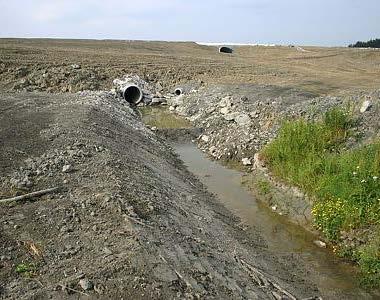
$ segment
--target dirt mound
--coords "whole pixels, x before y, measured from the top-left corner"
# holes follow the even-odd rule
[[[1,299],[22,298],[76,298],[86,294],[92,297],[109,298],[153,299],[184,298],[249,298],[272,299],[276,297],[290,298],[292,294],[298,297],[313,296],[317,293],[314,286],[295,274],[305,274],[300,268],[283,257],[280,262],[266,247],[260,236],[247,237],[235,218],[215,201],[194,176],[190,174],[165,143],[142,124],[132,109],[124,102],[106,93],[85,93],[71,95],[25,94],[1,95],[1,108],[7,112],[0,119],[2,134],[13,139],[2,139],[1,162],[7,161],[1,173],[1,198],[57,186],[59,191],[32,200],[0,205],[0,253],[0,295]],[[30,143],[24,136],[33,136],[34,143]],[[34,122],[41,116],[45,117],[39,122]],[[14,128],[18,128],[18,134],[14,135]],[[35,123],[34,127],[22,124]]]

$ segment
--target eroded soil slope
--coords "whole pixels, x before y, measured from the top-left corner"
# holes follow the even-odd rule
[[[314,285],[307,281],[307,271],[290,257],[277,257],[271,253],[259,235],[245,235],[237,220],[212,197],[173,153],[168,145],[143,125],[129,106],[104,93],[90,93],[58,95],[21,93],[12,95],[4,94],[0,97],[2,113],[0,117],[1,139],[1,198],[56,186],[60,188],[58,192],[27,201],[0,205],[0,299],[41,298],[72,299],[89,295],[94,298],[163,299],[175,298],[276,299],[288,299],[315,296],[319,294]]]

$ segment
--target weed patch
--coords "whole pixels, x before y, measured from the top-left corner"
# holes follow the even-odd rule
[[[326,114],[320,122],[308,122],[304,120],[289,121],[284,123],[277,138],[265,147],[262,152],[263,157],[272,172],[278,177],[289,184],[297,186],[305,191],[314,199],[313,214],[315,225],[331,242],[339,244],[341,232],[354,229],[371,227],[380,225],[380,141],[354,150],[344,150],[344,142],[349,135],[352,122],[348,114],[339,110],[332,110]],[[370,275],[371,284],[380,285],[380,242],[361,246],[353,251],[351,257],[357,261],[361,267],[364,274]]]
[[[27,263],[21,263],[16,266],[15,270],[17,273],[26,277],[32,277],[34,274],[36,270],[35,266],[33,264]]]
[[[256,184],[256,186],[260,194],[264,196],[270,194],[271,190],[271,186],[269,181],[262,179],[260,179]]]

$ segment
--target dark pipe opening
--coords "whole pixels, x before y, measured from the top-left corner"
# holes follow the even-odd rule
[[[220,54],[221,53],[233,53],[233,49],[225,46],[221,47],[219,49]]]
[[[182,94],[182,90],[179,88],[178,87],[175,91],[175,94],[178,96]]]
[[[123,98],[128,102],[133,104],[137,104],[142,98],[142,93],[140,89],[136,86],[130,86],[126,88],[123,93]]]

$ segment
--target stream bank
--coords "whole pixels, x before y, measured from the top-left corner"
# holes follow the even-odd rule
[[[78,94],[66,94],[56,95],[41,93],[2,94],[0,98],[1,106],[6,113],[0,117],[1,136],[0,161],[1,199],[58,186],[59,190],[54,193],[24,201],[0,204],[0,299],[83,299],[87,298],[116,299],[292,299],[317,298],[321,293],[304,268],[287,255],[279,256],[270,250],[259,232],[246,233],[238,218],[225,208],[185,166],[165,140],[158,135],[159,131],[149,130],[127,103],[106,92],[85,92]],[[341,290],[336,295],[344,295]]]
[[[172,124],[171,129],[156,128],[158,133],[165,132],[165,138],[170,139],[174,150],[184,162],[187,167],[207,188],[220,202],[224,206],[240,219],[240,224],[247,236],[259,233],[263,238],[262,245],[284,261],[293,262],[293,266],[304,270],[309,278],[316,284],[324,299],[332,299],[336,298],[347,299],[371,299],[376,296],[366,292],[359,287],[358,274],[356,268],[333,255],[331,250],[318,247],[315,243],[318,236],[300,226],[294,224],[286,217],[272,211],[267,204],[257,200],[242,184],[245,176],[243,172],[222,166],[219,162],[211,161],[206,153],[202,152],[190,139],[177,141],[177,131],[194,130],[190,128],[181,128],[181,123],[177,123],[179,128],[173,128],[177,117],[163,108],[156,108],[147,110],[144,119],[149,125],[157,112],[160,120],[166,115],[167,121]],[[281,197],[292,197],[292,192],[287,195]],[[171,131],[174,138],[169,137]]]

